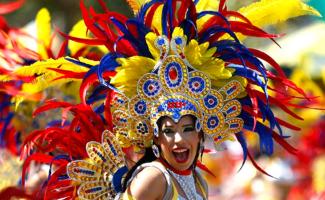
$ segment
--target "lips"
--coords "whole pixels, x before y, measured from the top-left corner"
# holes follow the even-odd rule
[[[174,156],[176,161],[180,163],[184,163],[188,160],[189,156],[189,149],[183,148],[176,148],[178,149],[174,149],[172,152]]]

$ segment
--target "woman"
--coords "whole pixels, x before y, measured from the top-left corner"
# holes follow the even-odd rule
[[[123,198],[148,199],[207,199],[207,186],[196,170],[197,159],[202,152],[204,139],[212,141],[218,149],[219,145],[226,140],[238,141],[243,149],[244,161],[247,157],[252,158],[247,146],[243,129],[258,134],[262,153],[272,154],[274,140],[294,154],[296,150],[284,141],[281,125],[293,129],[297,128],[274,116],[271,105],[277,107],[299,119],[296,115],[286,108],[287,105],[294,106],[294,95],[285,92],[288,88],[305,96],[304,92],[286,78],[285,74],[274,60],[261,51],[245,47],[240,40],[246,36],[262,37],[272,39],[280,35],[269,34],[257,27],[254,23],[260,26],[303,14],[317,14],[317,12],[300,1],[261,1],[236,12],[228,10],[224,0],[219,2],[204,0],[165,0],[137,1],[129,0],[136,17],[130,19],[105,7],[103,2],[99,1],[105,13],[96,13],[93,8],[87,9],[81,0],[81,8],[86,28],[90,33],[88,38],[66,37],[79,42],[105,46],[108,52],[99,62],[83,58],[50,60],[50,72],[56,71],[59,75],[52,79],[77,79],[84,75],[80,90],[81,104],[76,106],[65,102],[49,102],[35,114],[51,108],[64,108],[62,125],[67,126],[62,128],[57,126],[33,133],[24,143],[26,151],[35,147],[37,153],[29,157],[24,168],[24,175],[29,161],[34,160],[57,165],[57,170],[50,177],[41,194],[51,199],[79,198],[84,199],[113,199],[120,196],[124,191]],[[130,157],[128,152],[144,152],[145,156],[129,171],[126,164]],[[274,72],[267,70],[260,58],[273,65]],[[56,147],[69,155],[51,155]],[[68,110],[72,112],[74,117],[71,123],[66,123]],[[78,66],[84,70],[90,70],[86,74],[73,71]],[[42,80],[53,73],[45,72],[37,77]],[[73,65],[72,71],[59,69],[66,65]],[[286,12],[278,13],[278,7],[282,7]],[[272,87],[269,80],[278,88]],[[92,93],[86,90],[93,87]],[[104,130],[100,144],[100,136]]]
[[[128,187],[126,193],[136,199],[172,199],[173,196],[179,196],[178,199],[207,199],[207,185],[195,168],[196,166],[196,161],[199,155],[203,150],[202,146],[204,140],[202,132],[197,132],[195,129],[195,122],[196,118],[190,115],[184,115],[177,124],[170,117],[163,117],[158,120],[159,132],[159,136],[154,141],[155,149],[153,153],[149,149],[141,160],[130,170],[129,175],[132,174],[132,177],[128,176],[126,177],[125,182]]]

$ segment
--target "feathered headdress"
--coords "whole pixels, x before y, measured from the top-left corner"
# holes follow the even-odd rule
[[[241,9],[237,12],[228,10],[224,0],[217,2],[206,0],[172,0],[128,1],[134,12],[134,18],[129,19],[123,15],[108,10],[102,0],[98,0],[105,13],[96,13],[93,8],[87,9],[82,0],[80,5],[84,22],[91,35],[86,38],[63,34],[67,39],[89,45],[103,45],[110,51],[97,62],[81,59],[65,58],[75,67],[79,66],[82,71],[75,72],[68,69],[49,69],[63,75],[57,79],[73,78],[80,79],[83,75],[83,81],[80,88],[81,105],[74,105],[63,102],[48,101],[45,105],[37,110],[35,114],[54,108],[63,108],[63,122],[48,129],[34,132],[26,139],[24,155],[29,154],[31,149],[37,147],[38,151],[27,158],[24,168],[24,174],[30,161],[35,160],[58,165],[58,170],[52,174],[43,191],[47,198],[68,197],[75,197],[75,187],[79,188],[77,195],[81,198],[100,199],[104,197],[114,197],[119,190],[122,178],[121,174],[126,172],[123,163],[117,166],[112,156],[121,152],[118,148],[126,149],[130,147],[144,148],[151,145],[152,138],[157,132],[157,120],[161,116],[169,116],[176,121],[185,114],[191,114],[197,117],[196,126],[197,130],[202,130],[218,144],[227,139],[237,140],[243,148],[244,162],[247,156],[251,158],[242,130],[254,132],[259,135],[261,152],[272,155],[274,140],[291,153],[297,153],[286,141],[281,126],[293,129],[298,128],[273,115],[271,107],[277,107],[297,119],[302,119],[291,111],[288,106],[296,107],[292,101],[294,97],[286,94],[286,90],[292,90],[304,98],[308,98],[302,90],[289,80],[276,62],[266,54],[256,49],[248,48],[242,44],[241,40],[248,36],[274,39],[280,36],[263,31],[260,27],[300,15],[309,14],[319,15],[317,11],[298,0],[282,1],[264,0]],[[47,152],[51,152],[57,148],[68,155],[47,156]],[[272,72],[265,67],[261,60],[265,61],[273,68]],[[71,123],[67,123],[69,110],[74,116]],[[274,98],[275,93],[281,93],[282,100]],[[104,134],[102,141],[101,134],[106,129],[110,130],[110,134]],[[271,82],[284,89],[272,88]],[[79,159],[88,159],[88,161],[69,161]],[[85,147],[90,140],[98,143],[88,143],[86,151]],[[113,170],[103,170],[105,166]],[[67,172],[65,167],[70,163]]]

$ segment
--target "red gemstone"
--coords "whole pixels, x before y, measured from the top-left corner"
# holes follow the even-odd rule
[[[177,70],[173,67],[172,67],[169,72],[169,76],[171,80],[176,80],[177,76]]]
[[[152,85],[149,85],[149,90],[152,91],[153,87]]]
[[[197,82],[195,82],[194,85],[195,88],[199,87],[199,83]]]

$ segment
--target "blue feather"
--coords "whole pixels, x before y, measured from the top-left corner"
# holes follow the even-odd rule
[[[0,133],[0,146],[6,145],[5,144],[6,141],[4,139],[6,132],[6,130],[10,123],[14,115],[14,113],[13,112],[9,112],[5,118],[2,120],[4,121],[1,132]]]
[[[283,135],[282,129],[278,122],[275,118],[274,114],[269,106],[265,105],[259,98],[258,100],[258,106],[263,116],[263,120],[264,122],[266,118],[270,123],[270,128],[273,130],[275,127],[276,126],[281,136]]]
[[[132,35],[124,24],[115,18],[113,17],[110,18],[113,23],[121,30],[124,35],[121,37],[124,38],[129,41],[132,46],[136,49],[139,55],[141,54],[140,49],[138,49],[139,45],[137,44],[139,43],[136,38],[135,39],[133,35]]]
[[[212,15],[220,17],[222,20],[226,22],[229,27],[230,25],[230,24],[225,16],[223,16],[220,12],[214,11],[203,11],[199,13],[198,13],[197,17],[198,19],[204,16],[208,15]]]
[[[228,33],[236,42],[240,43],[235,33],[230,30],[230,29],[222,27],[223,26],[216,25],[214,26],[213,26],[207,29],[201,36],[199,40],[199,43],[203,43],[207,41],[208,41],[209,38],[214,35],[220,33]]]
[[[116,60],[117,58],[122,57],[122,55],[115,53],[108,53],[102,58],[99,65],[97,66],[95,66],[89,70],[85,77],[86,78],[91,74],[97,72],[98,79],[101,84],[115,91],[118,91],[115,87],[105,81],[103,77],[103,73],[106,71],[113,71],[120,65]]]
[[[105,108],[104,104],[102,104],[96,108],[95,109],[94,111],[98,114],[103,113],[104,112],[104,108]]]
[[[267,127],[263,124],[257,121],[256,124],[256,126],[254,132],[258,134],[259,135],[260,147],[260,151],[268,155],[272,155],[273,153],[273,149],[274,143],[273,145],[272,130],[268,127]],[[254,121],[252,117],[247,113],[243,111],[242,112],[239,117],[243,119],[245,123],[244,124],[244,129],[248,130],[253,131],[253,125]]]
[[[254,70],[247,68],[241,65],[231,64],[227,66],[234,69],[235,69],[234,75],[238,75],[244,77],[253,81],[260,87],[261,87],[267,99],[268,96],[267,91],[267,84],[263,82],[259,76],[259,74]]]
[[[168,7],[168,12],[169,20],[168,18],[169,22],[169,32],[171,36],[172,33],[174,28],[173,25],[174,13],[172,4],[172,0],[167,0],[167,3],[164,5]]]
[[[53,158],[52,159],[50,165],[48,177],[47,181],[49,181],[52,174],[52,165],[54,161],[58,160],[62,160],[62,159],[66,160],[70,162],[71,161],[70,156],[66,155],[58,155]]]
[[[167,36],[167,37],[169,36],[167,27],[168,27],[167,17],[168,15],[168,0],[167,3],[164,4],[162,12],[162,17],[161,21],[162,27],[162,31],[163,35]]]
[[[135,25],[137,28],[137,32],[138,38],[135,38],[137,42],[136,44],[139,51],[141,52],[138,54],[146,57],[153,58],[146,43],[145,37],[150,31],[150,29],[149,29],[145,26],[139,22],[133,19],[126,21],[127,28],[129,24],[130,25]],[[130,35],[132,35],[131,32]]]
[[[84,63],[78,60],[72,58],[66,57],[65,59],[73,63],[84,67],[90,68],[94,67],[92,65]]]
[[[154,5],[152,4],[159,3],[163,3],[163,0],[152,0],[152,1],[145,3],[141,8],[138,13],[136,17],[140,22],[144,24],[144,20],[148,10]]]
[[[107,94],[96,94],[96,95],[89,97],[86,102],[89,106],[90,105],[100,100],[102,100],[106,98]],[[95,94],[94,92],[93,94]]]
[[[180,27],[184,30],[184,33],[187,37],[187,43],[190,42],[191,39],[197,39],[198,37],[198,33],[197,28],[195,24],[192,20],[186,19],[184,20],[180,23]],[[192,37],[192,33],[191,30],[193,30],[194,28],[194,37]]]
[[[237,140],[240,144],[242,148],[243,152],[243,161],[241,166],[239,170],[241,170],[245,163],[247,159],[248,153],[247,154],[248,150],[246,140],[243,134],[243,132],[238,132],[240,133],[236,133],[235,135],[237,139]]]
[[[124,35],[120,36],[116,42],[115,40],[114,49],[116,49],[116,45],[119,40],[124,39],[128,40],[133,47],[135,48],[138,53],[138,55],[148,57],[152,57],[152,56],[146,44],[145,39],[145,35],[151,31],[142,24],[135,20],[128,20],[125,25],[113,17],[111,17],[112,22],[122,31]],[[135,25],[137,28],[139,38],[135,38],[135,35],[131,33],[128,29],[128,25]]]

